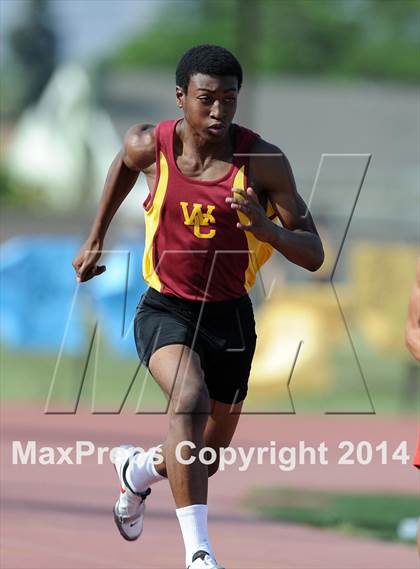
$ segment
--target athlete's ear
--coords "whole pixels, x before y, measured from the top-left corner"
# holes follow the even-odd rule
[[[177,105],[179,108],[183,108],[183,102],[185,94],[184,91],[181,87],[177,86],[176,87],[176,95]]]

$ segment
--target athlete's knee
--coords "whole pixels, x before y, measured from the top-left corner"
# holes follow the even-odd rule
[[[195,383],[191,385],[187,385],[174,395],[171,401],[171,418],[186,416],[202,415],[206,417],[210,410],[210,399],[208,390],[205,384]]]

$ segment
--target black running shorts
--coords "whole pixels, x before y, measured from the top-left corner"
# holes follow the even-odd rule
[[[137,350],[142,363],[148,366],[152,354],[161,347],[172,344],[183,344],[194,350],[200,358],[206,384],[211,398],[224,403],[232,404],[241,402],[246,397],[248,380],[256,343],[255,323],[251,299],[247,295],[230,300],[213,302],[192,301],[160,293],[150,287],[142,296],[137,307],[134,325],[134,331]]]

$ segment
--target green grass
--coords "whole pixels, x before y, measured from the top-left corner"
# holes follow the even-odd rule
[[[159,387],[144,367],[139,367],[137,359],[119,359],[108,349],[104,349],[96,364],[94,354],[86,364],[86,357],[82,358],[65,356],[61,360],[55,375],[56,357],[49,354],[15,352],[3,350],[1,361],[1,400],[20,402],[38,402],[45,403],[50,393],[52,404],[72,408],[78,400],[80,406],[91,408],[98,412],[115,412],[123,405],[130,409],[136,409],[161,413],[166,410],[166,400]]]
[[[333,529],[343,533],[390,541],[398,541],[397,526],[404,518],[419,517],[419,496],[391,495],[343,494],[285,488],[266,488],[253,490],[243,503],[261,516],[270,519]]]
[[[119,359],[107,345],[95,360],[94,350],[87,366],[85,357],[62,357],[51,394],[51,401],[75,403],[80,393],[80,405],[98,410],[116,410],[124,403],[127,408],[138,408],[138,401],[141,396],[140,410],[163,413],[166,409],[166,400],[156,383],[144,367],[139,368],[137,359]],[[292,406],[285,386],[265,391],[251,386],[244,410],[251,412],[292,412],[294,406],[296,413],[313,413],[322,415],[326,412],[368,412],[372,409],[351,349],[336,350],[331,356],[336,379],[326,392],[306,393],[301,389],[294,389],[293,379],[291,384]],[[404,361],[374,351],[365,343],[359,342],[358,355],[375,409],[378,414],[398,414],[417,413],[416,397],[406,395],[406,371]],[[46,402],[56,367],[56,355],[12,351],[3,349],[1,360],[1,398],[7,401],[27,401]]]
[[[284,383],[278,388],[273,388],[266,394],[251,387],[249,409],[261,407],[273,411],[291,412],[294,406],[296,413],[313,413],[322,414],[326,412],[369,413],[372,409],[371,400],[376,414],[397,415],[417,414],[418,410],[419,383],[417,380],[417,389],[408,389],[408,362],[412,361],[408,354],[406,360],[374,349],[361,336],[354,332],[353,336],[360,368],[349,343],[344,344],[329,355],[334,377],[331,386],[322,391],[307,393],[292,380],[290,384],[291,401]],[[313,373],[318,373],[314,368]]]

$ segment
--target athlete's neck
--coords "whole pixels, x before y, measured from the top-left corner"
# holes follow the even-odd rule
[[[214,160],[222,160],[227,161],[233,155],[233,146],[230,129],[228,129],[226,136],[220,141],[213,143],[203,138],[195,131],[191,127],[183,118],[176,126],[175,137],[175,144],[178,144],[178,150],[177,154],[181,155],[203,166]]]

